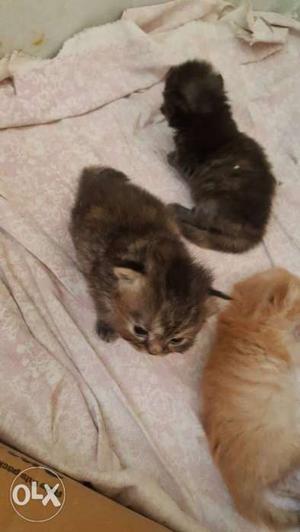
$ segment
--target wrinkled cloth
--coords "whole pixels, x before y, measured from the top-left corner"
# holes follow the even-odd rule
[[[223,17],[230,22],[233,30],[238,37],[251,45],[260,44],[268,45],[266,49],[269,53],[279,51],[287,41],[290,31],[300,32],[300,21],[290,15],[279,13],[263,11],[263,7],[266,2],[260,2],[261,10],[254,10],[251,0],[243,0],[238,8]]]
[[[299,60],[299,36],[292,32],[279,53],[267,54],[260,49],[273,43],[250,46],[236,38],[226,17],[229,13],[228,1],[183,1],[129,11],[120,22],[85,31],[67,42],[57,58],[13,68],[13,84],[10,79],[0,85],[0,349],[1,356],[0,421],[0,439],[39,460],[80,480],[90,481],[98,490],[180,532],[221,531],[258,531],[236,513],[210,456],[200,418],[200,378],[202,366],[214,336],[215,319],[206,324],[191,352],[160,358],[137,352],[123,340],[107,345],[95,333],[95,314],[85,281],[78,269],[68,229],[69,218],[80,170],[87,165],[111,165],[127,173],[134,181],[166,201],[190,204],[189,192],[174,170],[167,165],[166,155],[172,148],[172,133],[160,113],[164,75],[169,66],[190,58],[203,58],[213,62],[223,74],[236,118],[241,128],[263,144],[272,163],[279,185],[270,226],[262,245],[243,255],[222,254],[189,246],[195,257],[213,269],[215,288],[227,291],[239,279],[274,264],[283,266],[297,274],[300,269],[300,205],[299,160],[300,113],[298,103],[300,83]]]

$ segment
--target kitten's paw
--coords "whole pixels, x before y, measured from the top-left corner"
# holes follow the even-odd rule
[[[98,320],[96,324],[96,331],[100,338],[106,342],[112,342],[118,338],[118,333],[108,324],[99,320]]]
[[[177,167],[177,159],[176,152],[174,151],[169,153],[168,152],[167,158],[169,165],[175,168]]]

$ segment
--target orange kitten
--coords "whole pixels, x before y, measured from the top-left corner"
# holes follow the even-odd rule
[[[300,482],[298,482],[298,494],[291,493],[285,482],[286,478],[300,466],[300,378],[297,374],[300,363],[300,279],[283,269],[275,268],[263,273],[258,274],[236,285],[233,294],[233,300],[219,317],[216,341],[203,373],[202,383],[203,403],[203,422],[213,456],[239,512],[253,521],[280,527],[300,524]]]

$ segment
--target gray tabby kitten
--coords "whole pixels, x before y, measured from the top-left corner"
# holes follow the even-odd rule
[[[176,351],[183,352],[193,345],[197,334],[212,311],[214,296],[222,297],[221,293],[211,288],[212,276],[203,266],[194,263],[181,239],[176,223],[166,207],[161,201],[143,189],[133,185],[123,173],[110,168],[95,168],[83,169],[72,215],[70,229],[81,269],[87,280],[97,313],[97,332],[103,340],[111,341],[120,336],[137,348],[154,355],[161,355]]]

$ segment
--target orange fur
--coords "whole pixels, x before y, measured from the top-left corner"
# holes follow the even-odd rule
[[[274,503],[269,495],[276,493],[276,483],[286,478],[288,474],[300,465],[300,417],[298,413],[300,402],[300,386],[297,382],[296,376],[300,358],[300,279],[283,269],[276,268],[254,276],[236,285],[233,292],[233,300],[219,317],[216,341],[203,373],[202,382],[203,404],[203,422],[213,457],[231,494],[237,508],[243,515],[256,522],[265,522],[279,528],[300,523],[300,501],[293,500],[294,506],[288,509]]]

